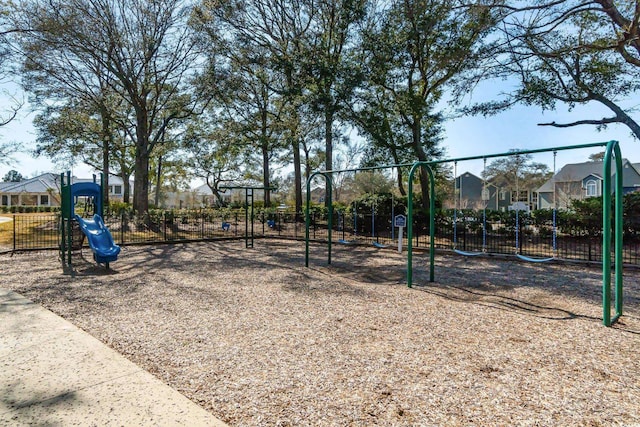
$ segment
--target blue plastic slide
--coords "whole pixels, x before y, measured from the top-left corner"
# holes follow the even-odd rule
[[[116,261],[121,248],[113,242],[113,238],[100,215],[95,214],[93,219],[84,219],[77,215],[74,216],[78,222],[83,233],[87,236],[88,242],[94,254],[95,261],[99,263],[107,263]]]

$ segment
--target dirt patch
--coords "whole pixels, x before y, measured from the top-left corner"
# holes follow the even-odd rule
[[[429,284],[426,254],[416,254],[413,290],[405,286],[405,257],[392,249],[338,246],[334,249],[332,266],[326,266],[326,247],[312,246],[311,267],[304,268],[304,246],[301,242],[257,240],[254,249],[243,249],[244,242],[196,243],[125,248],[110,273],[94,265],[89,259],[75,258],[75,274],[63,274],[55,251],[0,257],[3,284],[73,322],[232,425],[448,425],[626,425],[640,422],[640,297],[639,271],[625,271],[625,316],[613,329],[601,325],[601,271],[583,265],[533,264],[489,258],[466,258],[437,255],[436,282]]]

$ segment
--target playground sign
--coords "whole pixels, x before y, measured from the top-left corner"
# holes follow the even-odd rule
[[[394,219],[394,226],[399,228],[398,229],[398,253],[402,253],[403,229],[406,225],[406,220],[407,220],[405,215],[396,215]]]
[[[404,215],[396,215],[394,219],[394,226],[399,228],[406,227],[406,216]]]

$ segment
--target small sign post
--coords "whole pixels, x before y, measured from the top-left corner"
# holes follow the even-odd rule
[[[394,219],[394,226],[399,228],[398,229],[398,253],[402,253],[403,229],[406,225],[406,220],[407,220],[405,215],[397,215]]]

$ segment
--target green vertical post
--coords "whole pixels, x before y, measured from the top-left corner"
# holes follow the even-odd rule
[[[614,151],[616,163],[616,171],[615,224],[615,253],[614,257],[615,261],[615,316],[612,322],[616,322],[622,314],[623,304],[623,239],[624,235],[623,228],[623,178],[622,157],[618,142],[614,140]]]
[[[311,176],[307,181],[306,190],[307,188],[306,194],[305,217],[305,267],[309,267],[309,244],[310,234],[309,230],[310,226],[310,182]]]
[[[306,185],[306,193],[305,220],[305,266],[309,267],[309,251],[310,229],[310,224],[311,220],[310,216],[311,194],[311,183],[316,176],[320,175],[324,177],[327,184],[328,194],[326,195],[328,204],[328,264],[331,264],[332,246],[332,217],[333,213],[332,198],[332,180],[328,172],[314,172],[308,177]]]
[[[610,326],[622,316],[623,295],[623,210],[623,173],[621,152],[617,141],[610,141],[607,145],[603,165],[603,280],[602,286],[603,298],[603,325]],[[612,154],[615,158],[616,164],[616,178],[614,191],[615,197],[614,236],[615,241],[614,248],[615,272],[615,315],[612,320],[611,315],[611,221],[612,217],[611,210],[611,194],[612,190],[611,179],[611,166]]]
[[[327,185],[328,192],[325,196],[328,204],[328,260],[327,262],[330,266],[332,259],[332,237],[333,215],[332,190],[332,180],[330,175],[324,174]]]
[[[72,193],[71,189],[72,185],[71,178],[71,172],[67,170],[67,214],[68,218],[67,223],[67,242],[68,262],[68,266],[72,266],[72,246],[73,242],[72,229],[72,221],[74,214],[74,202]]]
[[[61,208],[60,211],[60,225],[59,223],[60,231],[60,237],[59,250],[63,265],[66,265],[66,243],[65,216],[64,212],[65,206],[65,198],[64,179],[64,175],[62,172],[60,175]]]

